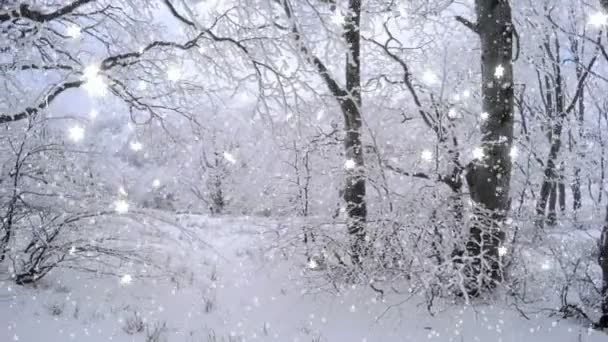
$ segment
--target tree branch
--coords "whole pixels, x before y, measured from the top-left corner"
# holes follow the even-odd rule
[[[478,34],[479,32],[479,25],[476,23],[474,23],[465,18],[461,16],[456,16],[455,19],[474,32]]]
[[[13,122],[25,119],[31,116],[36,114],[40,111],[48,107],[53,100],[59,95],[65,91],[69,89],[76,88],[80,87],[84,82],[80,80],[79,81],[67,82],[60,85],[54,89],[51,93],[47,95],[41,103],[34,107],[29,107],[21,112],[9,115],[0,115],[0,124],[6,123]]]
[[[386,167],[389,170],[403,176],[428,180],[433,180],[438,182],[443,183],[449,187],[453,190],[458,186],[455,181],[448,177],[439,174],[434,177],[432,177],[428,174],[420,172],[409,172],[398,167],[390,164],[385,161],[382,161],[382,165]]]
[[[195,28],[196,24],[192,21],[188,19],[178,12],[174,5],[173,4],[170,0],[164,0],[165,5],[166,5],[173,16],[188,26]]]
[[[418,109],[419,113],[425,124],[437,134],[438,138],[442,135],[441,129],[434,119],[429,114],[424,108],[416,90],[411,80],[411,73],[406,62],[390,50],[389,45],[390,41],[393,40],[398,42],[389,29],[386,22],[383,25],[386,33],[390,38],[383,44],[382,44],[372,39],[367,39],[367,40],[383,49],[388,56],[400,65],[404,73],[403,76],[403,82],[408,90],[414,101],[414,103]]]
[[[14,18],[24,18],[41,23],[48,22],[70,13],[82,6],[89,3],[95,2],[97,0],[77,0],[50,13],[43,13],[40,11],[31,9],[30,4],[21,4],[18,9],[14,9],[0,14],[0,22],[4,22]]]
[[[307,48],[303,42],[303,38],[297,26],[287,0],[273,0],[282,7],[287,17],[291,22],[291,30],[300,51],[306,58],[310,60],[315,67],[332,94],[335,97],[341,102],[348,94],[335,80],[324,63]]]

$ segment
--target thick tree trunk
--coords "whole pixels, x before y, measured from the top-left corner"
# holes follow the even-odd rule
[[[599,242],[599,247],[600,251],[599,256],[599,264],[602,270],[601,306],[602,314],[598,325],[602,328],[608,328],[608,206],[606,209],[606,217],[601,236]]]
[[[476,0],[477,24],[471,26],[480,37],[481,45],[483,111],[488,113],[488,118],[481,127],[483,158],[472,162],[468,167],[467,180],[475,207],[475,215],[467,245],[467,254],[472,260],[469,270],[469,292],[475,294],[484,287],[492,287],[503,280],[503,271],[500,258],[499,248],[505,237],[504,226],[510,205],[510,184],[512,163],[510,157],[513,135],[514,94],[513,89],[512,45],[513,29],[510,4],[507,0]]]
[[[361,97],[360,48],[360,30],[361,0],[349,0],[349,10],[345,19],[344,36],[349,47],[346,58],[346,97],[340,100],[345,124],[345,133],[344,144],[346,160],[346,180],[344,196],[348,218],[348,231],[352,238],[352,258],[355,263],[359,263],[361,257],[365,252],[365,225],[367,217],[367,210],[365,198],[366,194],[365,168],[361,136],[361,128],[362,124],[361,111],[362,101]]]

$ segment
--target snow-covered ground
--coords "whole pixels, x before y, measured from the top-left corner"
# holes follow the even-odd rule
[[[588,329],[579,324],[548,317],[545,313],[521,315],[515,308],[502,305],[477,304],[470,306],[459,304],[450,305],[431,316],[420,298],[393,294],[381,299],[377,293],[368,288],[358,287],[344,289],[339,293],[314,290],[301,259],[290,254],[290,249],[273,248],[287,225],[267,219],[237,218],[211,218],[196,216],[179,216],[180,229],[170,226],[151,229],[142,250],[152,251],[146,257],[163,268],[128,263],[117,269],[101,274],[65,269],[47,276],[36,288],[15,286],[6,276],[0,281],[0,322],[6,327],[0,330],[0,341],[120,341],[164,341],[168,342],[253,341],[437,341],[523,342],[528,341],[608,341],[606,334]],[[184,234],[195,235],[196,239],[185,238]]]

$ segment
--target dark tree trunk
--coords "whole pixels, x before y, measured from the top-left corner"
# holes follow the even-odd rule
[[[361,112],[362,99],[361,94],[360,30],[361,8],[361,0],[348,0],[349,10],[345,18],[344,29],[344,37],[348,47],[345,70],[346,88],[340,86],[321,59],[316,56],[306,47],[297,24],[294,19],[292,9],[287,1],[282,2],[285,13],[292,22],[291,30],[300,51],[315,68],[339,104],[344,120],[344,140],[346,175],[346,182],[343,193],[343,197],[346,205],[348,231],[352,238],[351,253],[353,262],[358,264],[367,249],[365,241],[365,229],[367,217],[365,167],[361,134],[362,119]]]
[[[361,97],[360,48],[360,32],[361,0],[349,0],[349,10],[345,19],[344,36],[349,48],[346,58],[346,96],[340,101],[345,123],[345,135],[344,142],[345,154],[348,165],[355,166],[347,168],[346,182],[344,196],[348,218],[348,232],[353,237],[352,254],[354,263],[359,262],[365,248],[365,225],[367,217],[365,172],[365,168],[361,136],[362,117],[360,112],[362,101]]]
[[[557,159],[559,155],[562,143],[562,137],[563,125],[567,114],[564,107],[563,77],[562,76],[561,65],[560,46],[558,38],[555,38],[555,48],[552,50],[550,38],[548,36],[543,46],[550,61],[555,78],[553,86],[555,104],[548,108],[547,117],[551,126],[548,136],[551,145],[544,172],[544,178],[541,186],[540,197],[536,207],[537,218],[537,227],[542,228],[545,222],[545,212],[549,204],[549,210],[546,222],[550,225],[555,225],[557,216],[556,211],[557,193],[559,189],[564,184],[558,184]],[[550,91],[549,84],[547,90]]]
[[[488,113],[488,118],[481,127],[483,158],[472,162],[468,167],[466,177],[475,209],[474,221],[470,229],[470,236],[467,245],[467,253],[472,259],[468,272],[469,280],[468,289],[471,294],[477,294],[483,287],[492,287],[503,280],[503,270],[500,258],[499,248],[505,238],[504,225],[510,205],[510,184],[512,164],[510,154],[513,137],[513,118],[514,104],[512,59],[513,51],[512,45],[513,31],[511,10],[508,0],[476,0],[477,24],[465,23],[479,35],[481,43],[481,56],[483,111]]]
[[[557,204],[557,189],[558,191],[557,183],[553,182],[554,183],[549,183],[551,188],[551,190],[549,196],[549,204],[548,209],[547,220],[546,221],[548,225],[553,226],[556,224],[557,218],[556,206]]]
[[[581,172],[580,168],[576,167],[575,170],[574,175],[575,177],[574,182],[572,187],[573,203],[573,209],[576,215],[581,208],[582,206],[582,200],[581,181],[580,172]]]
[[[544,170],[544,178],[541,186],[539,198],[536,207],[537,220],[536,223],[537,227],[542,228],[545,222],[545,213],[547,206],[550,202],[550,198],[555,188],[553,180],[557,177],[556,170],[555,162],[555,158],[552,158],[553,155],[557,156],[557,151],[554,151],[556,145],[552,145],[550,155],[546,166]]]
[[[584,156],[581,146],[584,140],[584,128],[585,106],[585,90],[583,86],[580,91],[580,96],[578,101],[577,117],[578,129],[575,144],[578,160],[583,160]],[[575,162],[574,165],[574,181],[572,186],[573,204],[573,209],[575,214],[581,209],[582,205],[581,176],[580,177],[581,170],[579,164]],[[581,61],[581,56],[584,52],[584,45],[582,50],[579,50],[578,39],[572,38],[571,49],[574,55],[574,62],[576,65],[576,75],[579,80],[583,77],[584,71]]]
[[[558,184],[558,191],[559,209],[562,214],[566,212],[566,187],[564,181],[564,177],[562,173],[560,176],[560,180]],[[562,172],[564,171],[562,168]]]
[[[608,205],[606,211],[606,215],[605,222],[599,242],[599,264],[601,268],[602,272],[601,305],[602,315],[600,319],[599,324],[601,328],[608,328]]]

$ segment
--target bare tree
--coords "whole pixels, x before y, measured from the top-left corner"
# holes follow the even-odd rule
[[[478,158],[468,165],[466,177],[475,209],[475,218],[470,230],[470,236],[467,246],[467,254],[471,258],[469,291],[474,295],[483,287],[492,287],[503,280],[503,270],[499,248],[505,239],[505,225],[510,206],[510,182],[512,165],[510,155],[513,138],[514,85],[512,60],[514,29],[509,1],[505,0],[476,0],[477,23],[473,23],[461,17],[456,18],[478,35],[481,43],[482,96],[483,100],[482,109],[488,116],[481,128],[483,157]]]
[[[351,255],[354,263],[359,263],[365,252],[365,227],[367,216],[365,168],[363,145],[361,137],[362,119],[361,107],[362,103],[361,90],[361,65],[360,40],[361,0],[349,0],[346,15],[344,19],[343,35],[347,46],[345,66],[346,86],[342,87],[321,59],[313,54],[305,44],[289,0],[274,0],[281,4],[285,14],[291,22],[291,30],[303,58],[312,63],[335,99],[339,104],[344,121],[344,138],[346,181],[343,196],[346,206],[348,232],[353,237]]]
[[[544,164],[544,178],[539,192],[540,196],[536,205],[536,214],[538,215],[537,226],[542,227],[545,221],[545,213],[548,207],[547,223],[553,226],[556,222],[556,206],[558,202],[561,212],[565,211],[566,207],[564,176],[565,167],[563,162],[559,162],[563,141],[563,131],[569,114],[578,109],[578,121],[580,126],[582,121],[581,116],[584,111],[584,89],[587,79],[597,60],[596,53],[585,66],[578,50],[578,42],[569,35],[570,50],[572,50],[573,60],[576,64],[576,84],[572,97],[568,100],[562,67],[564,62],[561,50],[561,38],[558,31],[563,29],[557,25],[553,19],[550,10],[546,9],[547,13],[543,15],[553,26],[552,32],[546,33],[540,47],[544,54],[543,62],[547,63],[544,77],[539,76],[539,87],[545,95],[544,101],[547,124],[547,134],[550,145],[548,156]],[[573,186],[574,210],[580,209],[580,169],[575,167],[575,181]]]

